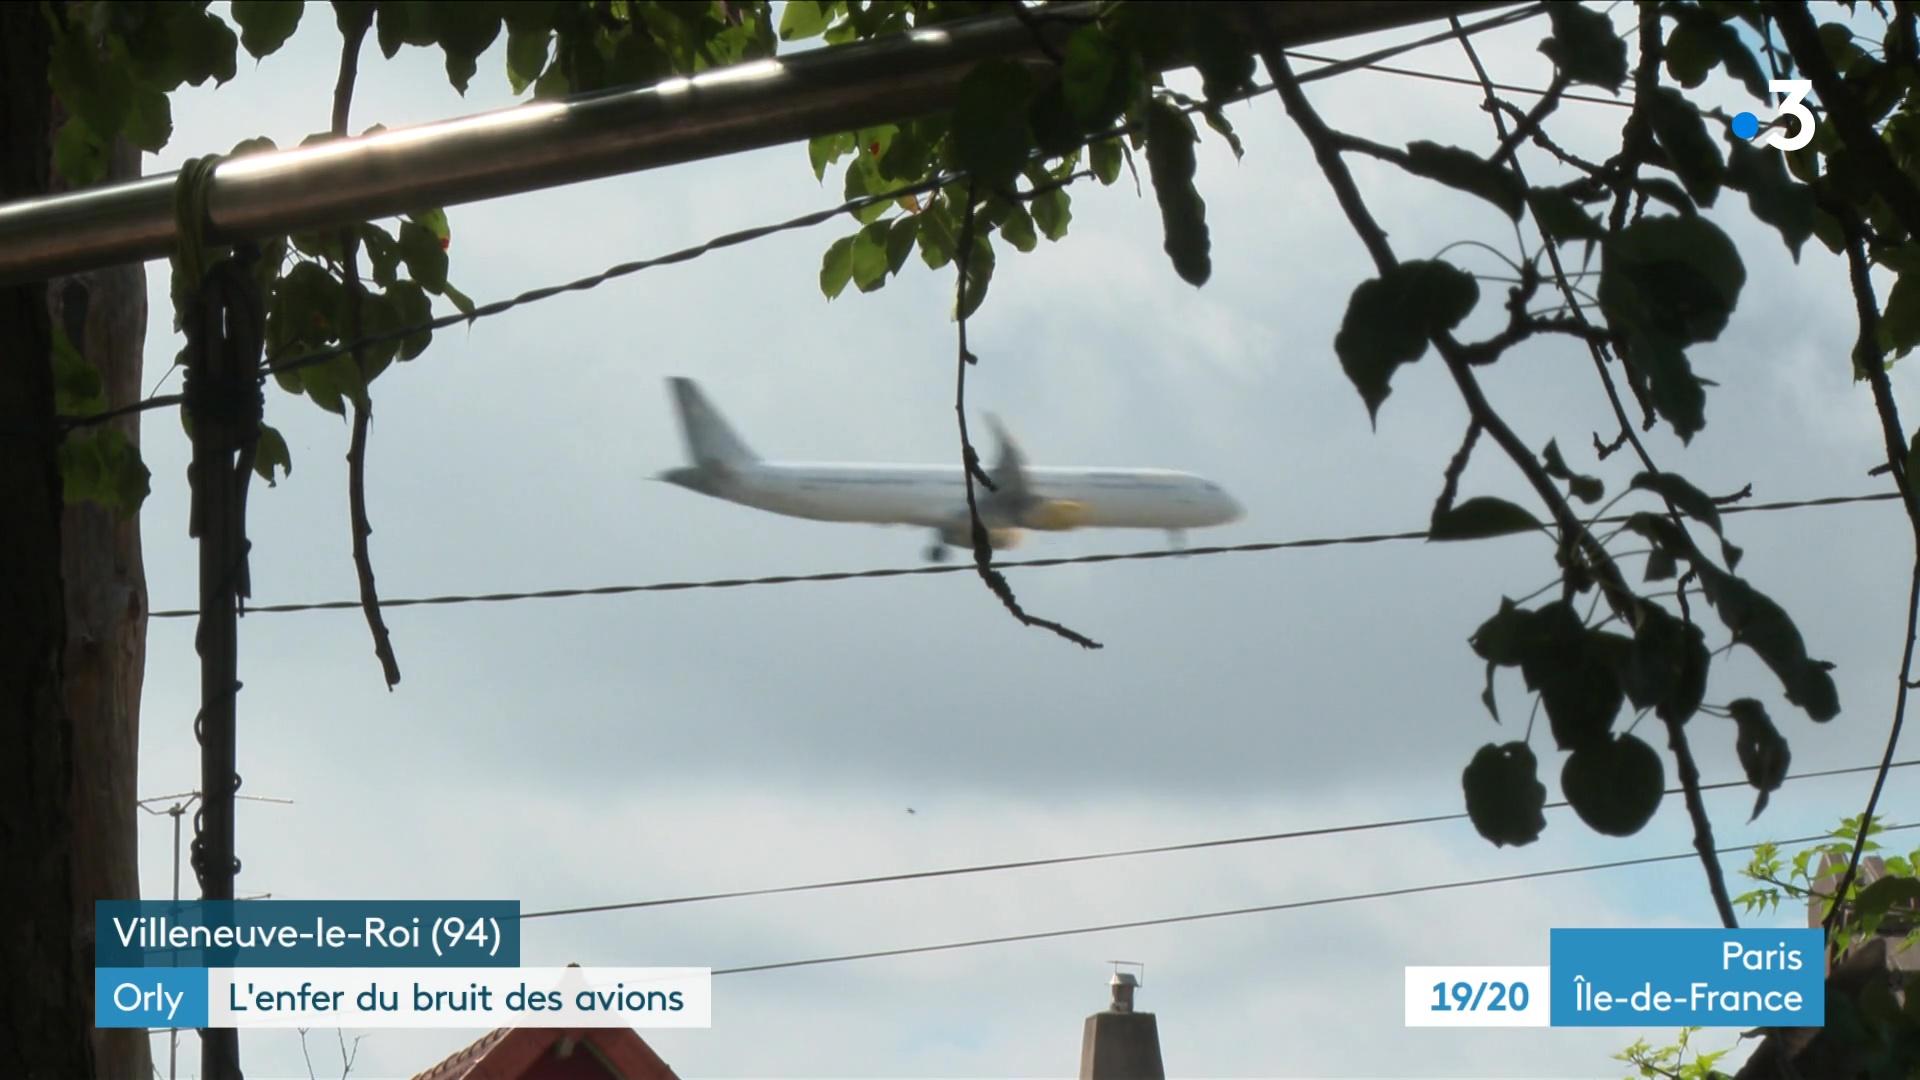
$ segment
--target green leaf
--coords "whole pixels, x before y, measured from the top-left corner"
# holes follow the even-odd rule
[[[1033,142],[1027,118],[1027,107],[1033,91],[1032,79],[1024,66],[1005,60],[989,60],[978,65],[959,83],[953,115],[953,147],[958,164],[982,184],[993,188],[1011,182],[1018,173]]]
[[[463,96],[477,68],[477,58],[489,48],[498,37],[502,24],[502,3],[483,0],[464,0],[459,3],[443,3],[426,5],[432,30],[445,55],[445,67],[451,85]]]
[[[55,137],[53,154],[54,168],[72,189],[90,186],[105,178],[107,167],[106,146],[78,115],[70,117],[61,127]]]
[[[1453,329],[1471,312],[1479,297],[1478,286],[1471,275],[1442,261],[1418,260],[1400,263],[1384,276],[1361,283],[1353,292],[1334,347],[1345,371],[1363,398],[1371,419],[1377,420],[1378,408],[1390,393],[1390,382],[1396,367],[1421,359],[1433,335]]]
[[[1038,236],[1035,231],[1034,219],[1025,208],[1013,203],[1006,217],[998,227],[998,233],[1022,253],[1034,251],[1038,243]]]
[[[1193,184],[1196,168],[1194,144],[1198,137],[1188,116],[1165,98],[1156,98],[1147,107],[1147,139],[1146,154],[1156,196],[1161,212],[1165,237],[1163,247],[1181,278],[1196,287],[1208,281],[1211,271],[1209,231],[1205,219],[1205,204]]]
[[[1049,241],[1058,241],[1066,235],[1071,218],[1070,197],[1064,187],[1056,187],[1035,196],[1031,202],[1031,219]],[[1032,247],[1020,247],[1016,240],[1014,245],[1024,252]]]
[[[856,149],[854,137],[849,131],[835,134],[816,137],[808,142],[809,157],[817,179],[823,180],[826,166]]]
[[[1557,244],[1574,239],[1599,240],[1605,237],[1604,228],[1573,199],[1563,192],[1549,188],[1537,188],[1527,191],[1527,201],[1538,223]]]
[[[832,300],[842,292],[852,278],[852,251],[856,236],[848,236],[835,241],[828,248],[823,258],[820,274],[820,287],[827,299]]]
[[[304,10],[304,0],[233,0],[229,12],[241,28],[240,43],[254,58],[262,58],[276,51],[291,37],[298,25]]]
[[[121,514],[132,514],[138,510],[150,490],[150,473],[142,461],[137,447],[130,443],[119,429],[103,425],[69,433],[58,448],[57,458],[63,481],[63,501],[70,505],[89,501]]]
[[[448,256],[440,238],[429,228],[412,221],[404,221],[401,226],[397,241],[400,254],[411,278],[430,291],[439,292],[445,288],[448,265]]]
[[[548,64],[552,34],[551,28],[544,26],[513,26],[509,21],[506,66],[510,87],[515,96],[522,93],[539,79]]]
[[[995,254],[986,236],[976,234],[972,251],[968,259],[964,305],[956,304],[956,318],[964,318],[970,316],[977,310],[987,294],[995,264]]]
[[[860,292],[873,292],[883,285],[888,272],[888,241],[889,227],[887,222],[874,222],[861,229],[853,239],[850,257],[851,279]]]
[[[259,434],[254,457],[254,471],[271,487],[276,486],[276,468],[279,476],[290,476],[291,470],[290,452],[282,434],[272,426],[262,423],[259,427]]]
[[[1750,210],[1757,219],[1777,229],[1797,263],[1802,246],[1814,230],[1815,199],[1812,188],[1794,181],[1787,171],[1781,154],[1753,147],[1745,141],[1730,137],[1730,146],[1725,181],[1727,186],[1746,194]]]
[[[401,256],[399,245],[391,234],[378,225],[367,223],[359,227],[363,246],[369,258],[372,281],[384,288],[391,285],[396,279]]]
[[[103,381],[98,371],[76,348],[60,325],[56,323],[51,326],[52,350],[51,364],[54,384],[56,412],[63,416],[83,416],[103,411],[107,404]]]
[[[1550,58],[1561,73],[1573,81],[1604,87],[1610,91],[1618,91],[1627,74],[1626,43],[1615,34],[1610,18],[1598,11],[1573,2],[1547,5],[1547,12],[1552,24],[1552,36],[1542,42],[1538,50]]]
[[[811,0],[787,0],[777,29],[781,41],[795,41],[817,36],[825,32],[832,20],[834,4]]]
[[[135,148],[155,153],[164,147],[171,137],[173,126],[169,100],[165,94],[151,84],[142,84],[134,91],[123,134]]]
[[[1541,528],[1539,522],[1526,510],[1508,501],[1492,497],[1482,496],[1468,499],[1433,516],[1427,540],[1432,541],[1472,540],[1537,530]]]
[[[1711,206],[1717,197],[1725,170],[1718,148],[1696,107],[1678,91],[1669,87],[1658,87],[1642,97],[1643,111],[1652,129],[1656,142],[1664,150],[1673,169],[1679,176],[1689,196],[1703,206]]]
[[[1880,343],[1884,351],[1903,354],[1920,344],[1920,271],[1912,272],[1902,271],[1888,295],[1880,322]]]
[[[1575,749],[1564,765],[1560,784],[1568,801],[1583,820],[1596,831],[1610,836],[1629,836],[1639,831],[1651,818],[1661,802],[1664,790],[1664,766],[1656,750],[1633,735],[1623,736]]]
[[[1568,482],[1570,494],[1588,504],[1597,503],[1604,495],[1604,485],[1598,478],[1575,473],[1567,466],[1555,440],[1550,440],[1542,453],[1546,471],[1552,477]]]
[[[903,214],[892,222],[888,232],[886,241],[887,269],[890,274],[898,274],[913,249],[918,231],[918,217],[912,214]]]
[[[431,302],[419,283],[402,279],[387,289],[384,297],[393,309],[394,327],[421,325],[431,320]],[[399,357],[403,360],[410,360],[423,353],[431,342],[431,330],[422,330],[403,338],[399,343]]]
[[[1128,76],[1131,72],[1126,55],[1106,30],[1096,23],[1088,23],[1069,36],[1063,52],[1060,84],[1068,112],[1086,132],[1098,131],[1112,126],[1125,108],[1129,95]]]
[[[1762,703],[1752,698],[1741,698],[1730,703],[1729,711],[1738,727],[1736,742],[1737,754],[1749,783],[1759,793],[1749,821],[1755,820],[1767,805],[1770,794],[1781,786],[1792,761],[1787,741],[1774,726]]]
[[[1513,172],[1465,149],[1422,140],[1410,143],[1407,148],[1407,170],[1485,199],[1497,206],[1512,219],[1519,220],[1525,200],[1526,187]]]
[[[1488,743],[1477,751],[1461,777],[1468,813],[1478,833],[1497,846],[1523,846],[1536,840],[1545,826],[1544,809],[1546,790],[1537,777],[1537,759],[1525,742]]]
[[[1116,138],[1101,139],[1091,144],[1088,151],[1090,166],[1096,177],[1102,185],[1111,185],[1118,179],[1122,164],[1122,143]]]
[[[1726,325],[1745,280],[1745,269],[1733,244],[1719,228],[1701,217],[1646,216],[1604,242],[1598,297],[1611,329],[1628,342],[1629,375],[1637,387],[1650,390],[1655,407],[1686,442],[1704,426],[1704,391],[1682,352],[1686,345],[1715,339]]]

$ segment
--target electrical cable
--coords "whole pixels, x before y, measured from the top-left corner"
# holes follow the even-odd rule
[[[1678,861],[1699,859],[1699,852],[1692,851],[1454,881],[1363,892],[1280,903],[958,941],[939,944],[866,951],[797,960],[713,969],[710,974],[715,977],[957,950],[1132,929],[1145,928],[1438,892]],[[1789,846],[1832,839],[1831,833],[1773,842],[1776,846]],[[1760,843],[1715,848],[1715,855],[1755,850]],[[1884,827],[1881,834],[1920,828],[1920,824]]]
[[[636,901],[570,907],[523,913],[520,920],[527,920],[640,909],[950,877],[1169,853],[1372,831],[1467,819],[1465,811],[1414,817],[1082,854],[1001,862],[787,885]],[[1878,771],[1876,764],[1816,771],[1789,775],[1783,781],[1794,781]],[[1749,787],[1747,780],[1718,782],[1700,786],[1702,791]],[[1896,763],[1889,768],[1905,768],[1920,764],[1920,759],[1908,759]],[[1546,809],[1564,808],[1570,804],[1562,800],[1545,804]],[[1668,789],[1664,795],[1680,795],[1680,787]]]
[[[922,576],[976,572],[970,562],[922,566],[645,583],[523,591],[381,599],[382,609],[418,606],[438,606],[702,590]],[[1173,559],[1423,540],[1430,538],[1425,529],[1396,532],[1202,546],[1000,561],[991,564],[997,569],[1034,569],[1076,565]],[[1769,512],[1898,500],[1898,493],[1890,492],[1718,507],[1720,513]],[[317,611],[360,610],[359,600],[249,605],[246,614],[273,614]],[[149,612],[151,619],[195,618],[198,609],[170,608]],[[1620,524],[1628,521],[1629,514],[1596,519],[1592,524]]]

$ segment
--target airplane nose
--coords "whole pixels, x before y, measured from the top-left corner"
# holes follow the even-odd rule
[[[1245,514],[1244,508],[1235,498],[1221,490],[1217,495],[1219,505],[1220,523],[1224,524],[1240,520]]]

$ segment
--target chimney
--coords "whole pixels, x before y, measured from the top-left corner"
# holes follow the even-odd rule
[[[1115,960],[1115,971],[1110,981],[1111,1002],[1106,1010],[1086,1017],[1079,1074],[1080,1080],[1164,1080],[1165,1075],[1158,1041],[1156,1020],[1153,1014],[1136,1012],[1134,1005],[1135,992],[1142,984],[1144,966]],[[1140,975],[1119,969],[1121,965],[1141,968]]]

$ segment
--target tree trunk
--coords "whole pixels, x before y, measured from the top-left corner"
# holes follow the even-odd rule
[[[54,401],[46,286],[0,287],[0,462],[0,669],[0,862],[8,876],[0,902],[0,1076],[63,1080],[94,1075],[87,1004],[90,966],[81,945],[73,888],[72,735],[63,694],[65,627],[61,564],[62,502],[56,443],[51,429]],[[0,5],[0,201],[46,192],[50,167],[49,32],[39,5]]]
[[[65,699],[72,729],[73,893],[82,947],[90,965],[93,954],[93,904],[98,899],[139,899],[137,778],[139,704],[144,667],[147,605],[138,516],[83,502],[66,506],[62,526],[62,566],[65,583]],[[108,407],[124,406],[140,399],[147,310],[146,278],[142,265],[131,264],[51,280],[47,289],[51,318],[101,376]],[[144,1080],[152,1075],[151,1041],[143,1029],[96,1029],[92,1036],[98,1077]],[[128,179],[139,175],[140,151],[118,139],[110,158],[108,180]],[[132,445],[139,446],[139,413],[114,422]],[[55,102],[54,130],[64,117]],[[92,982],[84,986],[91,1014]],[[56,174],[53,190],[66,187]]]

